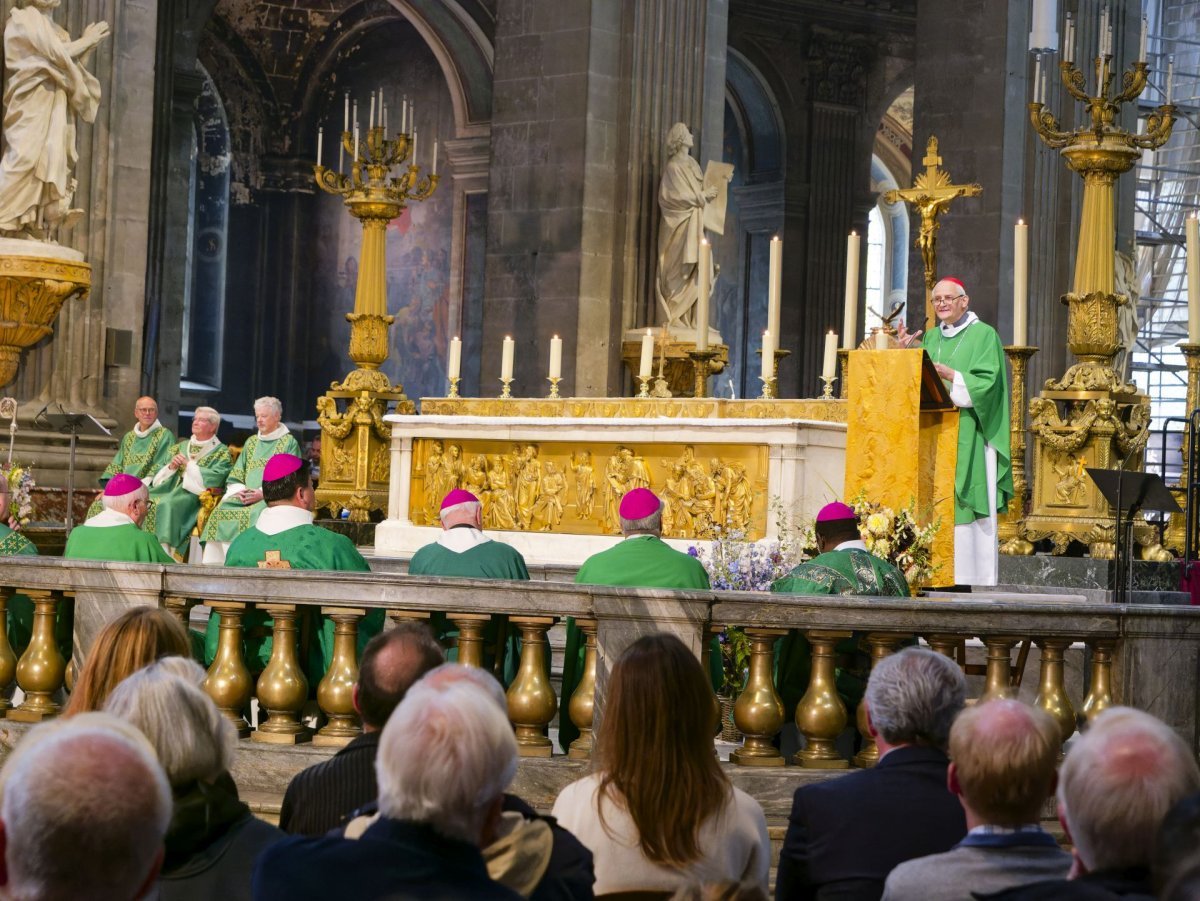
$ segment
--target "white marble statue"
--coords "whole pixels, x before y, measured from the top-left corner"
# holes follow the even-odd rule
[[[87,56],[110,32],[105,21],[88,24],[80,38],[72,42],[68,33],[52,21],[49,14],[61,0],[19,0],[5,24],[3,40],[6,71],[3,126],[4,153],[0,163],[0,235],[43,239],[80,218],[83,211],[71,209],[76,183],[73,172],[77,159],[75,117],[94,122],[100,99],[100,81],[83,67]]]
[[[1128,296],[1128,303],[1117,308],[1118,340],[1121,346],[1114,359],[1113,367],[1124,381],[1130,377],[1132,357],[1136,342],[1139,326],[1137,315],[1137,305],[1142,292],[1140,275],[1133,256],[1117,250],[1115,257],[1115,293]]]

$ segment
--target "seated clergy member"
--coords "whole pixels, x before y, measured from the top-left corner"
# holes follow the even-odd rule
[[[945,750],[952,723],[965,704],[966,680],[958,666],[949,658],[925,649],[909,648],[881,660],[871,672],[865,695],[868,727],[881,755],[875,767],[803,786],[796,791],[779,862],[776,884],[776,900],[830,898],[878,901],[888,872],[904,861],[949,850],[966,835],[963,808],[947,789],[948,758]]]
[[[504,791],[517,771],[517,744],[507,717],[488,693],[474,684],[463,682],[438,690],[414,686],[394,712],[381,734],[376,764],[380,817],[357,838],[291,836],[268,848],[258,859],[253,878],[253,897],[259,901],[322,901],[334,897],[365,899],[519,899],[523,896],[490,879],[481,850],[500,822]]]
[[[266,507],[253,526],[236,537],[229,547],[224,564],[229,567],[244,567],[369,572],[369,566],[349,538],[313,524],[315,496],[310,474],[310,463],[293,454],[276,454],[266,463],[262,473],[262,493]],[[259,611],[247,611],[244,620],[247,630],[267,637],[246,639],[247,664],[253,672],[265,669],[272,645],[269,634],[273,621]],[[326,619],[318,635],[319,648],[311,648],[306,670],[311,680],[320,678],[332,659],[333,621]],[[358,632],[360,654],[367,640],[382,629],[383,610],[372,610],[360,621]],[[209,618],[206,633],[205,661],[210,664],[215,657],[219,632],[218,617]]]
[[[137,424],[123,436],[115,456],[100,476],[99,483],[104,487],[114,475],[122,473],[133,476],[148,484],[151,478],[170,458],[174,437],[171,432],[159,422],[157,402],[151,397],[145,396],[137,399],[134,412]],[[86,514],[89,518],[102,511],[101,496],[97,496]]]
[[[1066,877],[1072,859],[1039,824],[1043,806],[1054,790],[1061,733],[1057,723],[1044,711],[1013,699],[989,701],[965,710],[956,720],[950,732],[948,785],[963,807],[969,834],[952,850],[904,862],[890,873],[884,887],[883,901],[970,901],[974,896],[1042,880]]]
[[[165,553],[154,535],[141,529],[149,507],[149,491],[140,479],[119,472],[109,479],[102,496],[103,510],[81,525],[75,527],[68,537],[63,555],[67,559],[154,563],[175,563],[174,559]]]
[[[412,557],[408,571],[410,575],[425,575],[468,578],[528,580],[529,576],[523,556],[509,545],[489,538],[482,532],[482,506],[478,498],[470,492],[462,489],[454,489],[447,494],[441,503],[440,516],[443,531],[436,541],[422,547]]]
[[[618,505],[618,520],[623,538],[619,543],[586,559],[578,571],[574,582],[580,584],[707,590],[710,586],[707,571],[697,558],[676,550],[661,539],[663,503],[649,488],[638,487],[626,493]],[[568,714],[570,699],[582,676],[585,647],[583,634],[568,616],[560,704],[560,744],[565,752],[579,734]]]
[[[857,515],[852,507],[840,502],[834,502],[824,506],[818,513],[814,526],[820,555],[801,563],[772,586],[773,592],[813,595],[859,595],[908,597],[909,589],[904,575],[892,564],[870,553],[861,539]]]
[[[208,490],[222,491],[232,466],[232,462],[228,448],[216,435],[221,418],[215,409],[201,405],[193,414],[192,437],[175,445],[170,459],[154,476],[150,484],[152,508],[144,527],[157,535],[165,550],[179,561],[199,562],[201,556],[199,542],[192,537],[201,507],[200,497]]]

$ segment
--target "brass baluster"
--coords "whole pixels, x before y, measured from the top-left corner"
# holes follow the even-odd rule
[[[734,704],[734,722],[745,737],[742,747],[735,749],[730,756],[731,762],[742,766],[765,767],[785,766],[785,760],[773,743],[785,720],[785,707],[774,685],[773,668],[773,646],[777,638],[786,634],[786,630],[747,627],[744,631],[750,643],[749,671],[746,685]]]
[[[515,727],[519,755],[525,757],[552,757],[552,746],[550,741],[542,731],[553,719],[557,705],[557,699],[548,677],[547,657],[549,650],[546,632],[555,621],[554,617],[511,617],[509,621],[520,630],[522,643],[518,672],[507,693],[508,715]]]
[[[579,729],[579,736],[573,741],[568,749],[568,757],[572,759],[590,759],[593,745],[593,729],[597,663],[597,646],[596,641],[597,621],[590,619],[577,619],[576,624],[584,635],[585,643],[585,651],[582,675],[579,683],[569,700],[568,711],[571,721]]]
[[[185,630],[189,630],[190,611],[198,602],[192,599],[175,596],[168,596],[164,599],[163,607],[177,618]]]
[[[368,612],[362,608],[321,608],[321,613],[335,621],[331,663],[317,689],[318,704],[330,721],[313,737],[313,746],[343,747],[362,732],[352,698],[354,685],[358,679],[357,646],[358,620]]]
[[[8,633],[7,606],[8,600],[13,592],[8,589],[0,589],[0,690],[7,689],[15,678],[17,659],[9,641]],[[11,707],[11,700],[0,693],[0,716]]]
[[[42,590],[32,590],[24,592],[34,604],[30,643],[15,666],[16,683],[26,695],[20,706],[7,712],[7,718],[19,722],[34,723],[56,716],[60,707],[54,700],[54,695],[62,688],[67,664],[59,651],[55,637],[55,626],[60,598],[56,593]]]
[[[924,637],[930,648],[934,651],[955,660],[957,648],[959,647],[961,640],[958,636],[942,634],[935,634]]]
[[[244,659],[243,636],[243,616],[248,604],[238,602],[208,602],[211,614],[219,617],[218,643],[213,662],[209,668],[203,687],[219,709],[236,727],[239,738],[249,737],[250,728],[242,713],[249,702],[253,686],[251,675]]]
[[[428,611],[398,610],[393,609],[386,612],[386,616],[393,627],[403,623],[418,623],[429,624],[430,614]]]
[[[1100,713],[1114,703],[1111,687],[1111,678],[1113,655],[1116,644],[1116,639],[1107,638],[1091,640],[1087,644],[1091,652],[1091,666],[1089,690],[1081,709],[1089,724]]]
[[[293,744],[310,741],[311,734],[300,721],[299,716],[308,697],[308,682],[298,658],[297,647],[297,609],[295,605],[261,605],[258,607],[273,618],[271,657],[259,678],[256,691],[259,704],[267,713],[266,722],[261,721],[252,736],[253,741],[280,744]]]
[[[837,691],[834,649],[838,640],[850,636],[849,632],[809,631],[804,634],[811,644],[811,671],[808,689],[797,706],[795,720],[797,727],[806,739],[806,747],[795,753],[794,762],[804,767],[824,769],[848,768],[848,761],[840,756],[835,747],[835,741],[847,725],[847,711]]]
[[[865,695],[856,709],[856,724],[862,738],[862,744],[860,750],[853,759],[854,766],[861,768],[871,768],[878,762],[879,754],[875,740],[868,728]],[[908,636],[896,633],[868,633],[867,638],[871,651],[871,670],[884,658],[894,652],[897,644]]]
[[[484,629],[491,617],[485,614],[451,613],[449,618],[459,632],[457,658],[458,663],[479,668],[484,667]]]
[[[1009,637],[985,636],[983,640],[986,647],[987,655],[985,683],[985,690],[978,700],[978,703],[1004,698],[1012,698],[1017,695],[1011,683],[1011,651],[1017,640]]]
[[[1069,640],[1058,638],[1048,638],[1036,641],[1041,653],[1041,660],[1039,682],[1039,691],[1035,701],[1035,706],[1042,708],[1058,723],[1064,745],[1076,729],[1076,713],[1065,689],[1064,674],[1064,652],[1071,645]]]

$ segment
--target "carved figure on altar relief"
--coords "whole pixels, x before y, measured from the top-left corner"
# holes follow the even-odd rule
[[[589,519],[593,516],[595,493],[596,489],[591,452],[583,451],[572,455],[571,468],[575,476],[576,504],[576,513],[579,518]]]
[[[509,530],[517,528],[517,514],[515,500],[511,492],[506,459],[498,458],[492,461],[489,476],[490,489],[488,495],[490,502],[485,508],[485,525],[490,528]]]
[[[517,476],[516,495],[517,510],[520,524],[523,529],[531,529],[534,510],[539,496],[542,471],[541,463],[537,458],[538,450],[536,445],[530,444],[525,446],[521,466]]]
[[[746,472],[744,464],[739,462],[733,464],[729,469],[731,476],[728,491],[728,502],[726,518],[730,528],[746,531],[750,525],[754,494],[752,486]]]
[[[464,470],[461,445],[451,444],[446,448],[446,452],[442,459],[439,481],[438,494],[438,505],[439,515],[441,500],[450,492],[461,487]]]
[[[77,184],[74,174],[77,157],[75,117],[90,123],[95,120],[101,95],[99,80],[83,67],[91,51],[109,35],[109,25],[102,21],[89,24],[76,41],[50,18],[49,11],[59,6],[60,0],[18,0],[4,28],[5,76],[3,134],[5,151],[0,163],[0,234],[43,240],[60,227],[69,226],[83,215],[83,210],[71,208]]]
[[[486,458],[482,455],[476,455],[471,459],[466,468],[463,478],[463,487],[481,499],[481,504],[488,493],[489,487]]]
[[[640,487],[651,488],[651,476],[649,468],[646,463],[644,457],[629,452],[628,466],[629,476],[628,482],[630,490]]]
[[[332,441],[330,447],[330,452],[327,456],[331,462],[329,469],[329,476],[332,481],[352,481],[354,476],[354,464],[353,455],[346,450],[342,441]]]
[[[1077,459],[1065,454],[1060,456],[1059,461],[1054,464],[1053,469],[1059,477],[1054,487],[1055,503],[1068,506],[1080,506],[1079,496],[1085,486],[1086,468],[1086,458],[1081,455]]]
[[[719,458],[713,457],[709,461],[710,472],[716,491],[714,506],[714,515],[716,523],[736,528],[729,519],[729,492],[734,479],[732,468],[722,462]]]
[[[607,520],[609,528],[614,530],[619,529],[619,520],[618,511],[620,500],[629,489],[629,483],[628,461],[632,455],[627,448],[619,447],[616,452],[609,457],[605,470],[606,490],[606,502]]]
[[[424,505],[427,523],[438,523],[441,501],[445,494],[439,494],[441,484],[444,446],[441,441],[435,440],[430,442],[429,450],[424,463],[422,473],[424,496]]]
[[[665,504],[669,511],[669,515],[664,510],[664,533],[672,537],[688,537],[695,534],[694,523],[694,503],[692,493],[692,485],[685,466],[681,461],[672,464],[662,497]],[[671,529],[666,528],[669,519]]]
[[[564,513],[563,499],[566,492],[566,476],[553,462],[548,461],[541,479],[540,493],[534,506],[534,519],[542,521],[541,531],[550,531],[561,523]]]

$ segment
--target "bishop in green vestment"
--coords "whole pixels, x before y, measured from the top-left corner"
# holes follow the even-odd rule
[[[222,490],[233,465],[228,448],[216,435],[221,418],[214,408],[203,406],[195,409],[192,425],[192,437],[174,446],[171,459],[155,475],[150,484],[151,509],[144,525],[145,529],[156,534],[164,550],[180,562],[186,562],[192,547],[192,537],[201,507],[200,497],[208,490]],[[200,558],[196,553],[193,563]]]
[[[161,547],[155,535],[142,529],[149,505],[149,491],[140,478],[118,472],[107,482],[102,499],[104,510],[72,530],[68,537],[63,555],[65,559],[167,564],[176,562]]]
[[[617,515],[623,539],[613,547],[595,554],[584,561],[574,579],[577,584],[705,590],[710,588],[708,574],[698,559],[673,548],[662,540],[662,502],[650,489],[638,487],[622,496]],[[570,719],[568,709],[570,698],[582,677],[584,657],[583,635],[572,618],[568,618],[560,707],[559,741],[565,753],[579,733]]]
[[[274,397],[263,397],[255,401],[254,410],[258,433],[248,438],[228,477],[225,495],[208,517],[200,539],[204,545],[203,560],[204,564],[219,565],[224,563],[229,544],[240,534],[254,525],[265,506],[262,489],[263,469],[274,454],[302,455],[299,445],[282,422],[282,404]]]
[[[312,484],[310,463],[293,454],[276,454],[263,469],[262,484],[265,508],[255,524],[232,540],[224,564],[230,567],[246,567],[369,572],[369,566],[349,538],[312,524],[315,494]],[[262,672],[270,657],[273,620],[261,611],[251,610],[244,616],[246,663],[252,672]],[[316,642],[301,650],[310,687],[313,691],[332,660],[334,622],[322,616]],[[384,619],[383,610],[372,610],[359,621],[357,638],[359,655],[369,639],[381,631]],[[219,617],[213,615],[208,621],[205,645],[205,663],[212,664],[217,648]]]
[[[158,407],[153,397],[143,396],[136,401],[135,410],[137,425],[123,436],[115,456],[103,472],[99,481],[104,487],[115,474],[122,473],[131,475],[148,484],[151,478],[169,461],[175,437],[157,419]],[[98,496],[90,506],[87,515],[88,519],[102,511],[102,505]]]
[[[998,577],[997,513],[1005,512],[1013,491],[1010,445],[1010,401],[1005,355],[997,332],[968,310],[969,298],[961,280],[948,276],[935,285],[932,298],[939,325],[923,337],[922,345],[929,354],[939,375],[948,383],[951,399],[959,409],[959,435],[955,487],[955,583],[962,585],[996,585]]]

